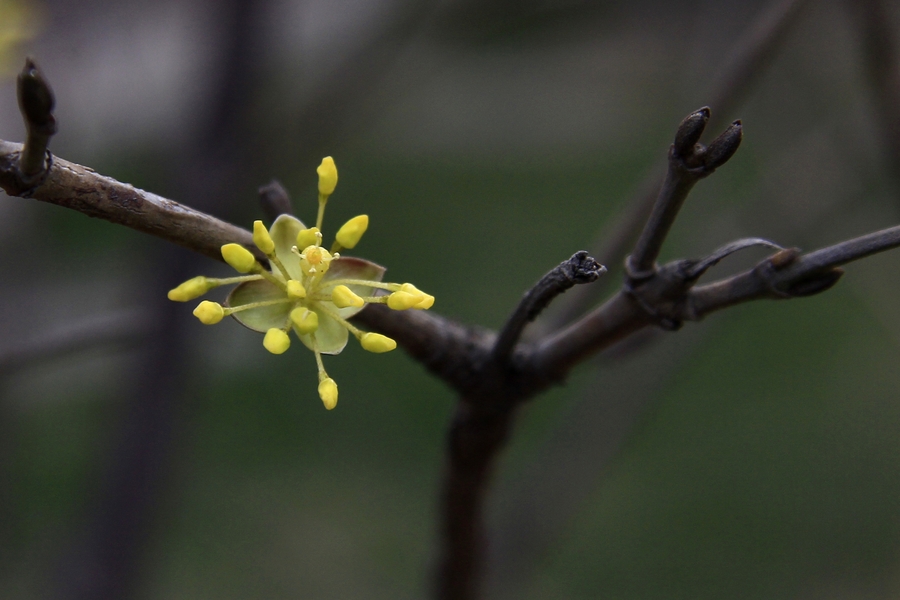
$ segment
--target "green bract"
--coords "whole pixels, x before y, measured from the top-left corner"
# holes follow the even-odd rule
[[[299,256],[290,250],[296,247],[297,234],[307,228],[300,220],[290,215],[280,215],[269,230],[275,245],[274,254],[281,261],[291,279],[302,282],[307,292],[306,298],[284,303],[243,310],[232,314],[237,321],[252,330],[264,333],[272,328],[284,328],[289,321],[289,313],[297,306],[303,306],[317,314],[319,326],[315,334],[302,334],[293,326],[293,330],[308,349],[314,350],[317,343],[319,353],[335,355],[339,354],[347,344],[350,332],[333,315],[346,319],[359,312],[363,307],[337,308],[330,299],[330,293],[336,280],[352,279],[380,282],[385,272],[385,268],[366,260],[352,257],[341,257],[332,261],[326,273],[309,284],[300,266]],[[250,304],[283,299],[287,300],[287,293],[266,279],[241,283],[229,295],[225,305],[231,308],[239,308]],[[358,295],[364,297],[374,295],[373,286],[354,284],[347,286]],[[272,275],[285,282],[283,275],[274,268]]]

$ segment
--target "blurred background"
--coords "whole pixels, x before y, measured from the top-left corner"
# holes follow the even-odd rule
[[[900,74],[890,43],[900,44],[900,6],[867,2],[491,0],[270,0],[266,1],[0,0],[0,139],[23,140],[13,76],[28,54],[37,60],[56,92],[59,132],[50,145],[56,155],[246,227],[261,215],[256,189],[276,177],[287,187],[299,218],[315,219],[315,168],[323,155],[335,156],[341,179],[326,216],[327,230],[364,211],[372,224],[356,253],[389,267],[390,280],[414,282],[437,297],[436,312],[474,325],[497,328],[525,290],[548,269],[614,229],[618,216],[664,168],[668,145],[681,118],[710,103],[717,133],[733,118],[743,119],[745,142],[732,161],[694,189],[664,249],[663,259],[698,257],[737,237],[760,236],[808,250],[898,223],[899,138],[890,100]],[[436,551],[435,513],[444,435],[455,396],[401,352],[376,357],[353,345],[325,365],[342,389],[338,409],[325,412],[315,392],[315,362],[301,347],[276,357],[263,350],[260,336],[231,322],[204,328],[183,304],[167,302],[165,292],[193,274],[225,275],[228,268],[142,234],[31,200],[0,196],[0,487],[0,598],[36,598],[429,598]],[[852,264],[836,289],[810,299],[742,305],[673,334],[653,336],[580,366],[566,384],[530,402],[500,463],[488,507],[492,542],[485,596],[498,599],[681,598],[894,598],[900,595],[900,331],[900,251]],[[760,67],[718,111],[730,63],[763,27],[776,31]],[[752,249],[713,270],[713,278],[747,267],[765,254]],[[617,258],[608,281],[620,281]]]

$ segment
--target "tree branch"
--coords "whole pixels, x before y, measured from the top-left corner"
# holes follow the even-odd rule
[[[444,542],[438,589],[441,598],[473,598],[484,553],[483,503],[495,458],[508,437],[517,406],[565,376],[570,369],[594,353],[653,323],[674,330],[682,323],[741,302],[762,298],[790,298],[818,293],[834,285],[841,273],[838,266],[900,245],[900,226],[870,234],[804,255],[795,250],[781,250],[758,264],[755,268],[711,284],[695,287],[701,274],[730,253],[750,245],[772,244],[756,238],[734,242],[699,260],[677,260],[660,267],[655,263],[665,239],[692,186],[727,161],[736,152],[742,133],[740,122],[735,122],[707,147],[697,143],[710,117],[707,108],[691,114],[680,125],[669,153],[669,172],[652,213],[630,259],[625,286],[606,303],[576,323],[531,345],[518,342],[524,327],[555,297],[575,284],[595,280],[603,268],[582,251],[550,272],[524,297],[499,335],[482,329],[460,325],[432,313],[417,311],[392,311],[381,305],[370,306],[353,319],[391,337],[462,395],[448,438],[448,459],[444,481],[442,515]],[[56,159],[35,186],[23,190],[19,176],[23,146],[0,140],[0,185],[11,195],[26,195],[155,235],[221,261],[220,245],[235,241],[255,250],[250,233],[200,212],[101,175],[85,167]]]
[[[685,273],[685,265],[694,261],[674,261],[659,269],[659,275],[645,283],[641,296],[657,313],[678,322],[687,320],[696,321],[715,311],[748,301],[766,298],[783,299],[807,296],[819,293],[832,287],[844,272],[838,266],[900,246],[900,225],[868,234],[802,255],[794,249],[782,250],[762,261],[753,268],[725,279],[695,288]],[[609,346],[626,336],[652,323],[654,319],[625,291],[620,291],[613,298],[578,322],[543,341],[535,352],[533,368],[541,372],[563,374],[585,358]]]
[[[742,129],[740,121],[736,121],[711,143],[708,148],[698,143],[709,119],[710,112],[707,106],[686,117],[679,127],[669,153],[669,166],[667,175],[653,209],[633,252],[627,262],[627,269],[631,277],[642,277],[653,269],[663,243],[688,193],[699,180],[711,174],[737,151],[742,138]]]
[[[23,151],[22,145],[0,140],[0,186],[9,196],[21,196],[27,191],[33,199],[75,210],[90,217],[99,218],[153,235],[217,260],[221,260],[220,248],[224,243],[237,242],[255,251],[250,232],[178,203],[99,174],[89,168],[57,158],[53,162],[42,183],[34,190],[22,189],[18,174],[20,157]],[[259,259],[264,260],[264,256],[257,252]]]
[[[744,99],[769,63],[808,0],[774,0],[748,27],[731,52],[720,75],[714,81],[708,94],[709,103],[722,118],[728,118]],[[651,211],[662,185],[662,179],[655,169],[638,188],[630,202],[590,247],[600,262],[613,268],[618,267],[637,238]],[[598,301],[606,286],[601,285],[574,289],[559,306],[559,310],[548,325],[549,331],[570,322],[580,316],[594,303]],[[721,128],[721,124],[713,117],[713,129]]]
[[[527,324],[535,319],[549,304],[556,297],[576,285],[594,282],[606,271],[606,267],[598,263],[584,251],[579,251],[566,261],[561,263],[545,275],[533,288],[526,292],[521,301],[500,331],[492,352],[493,361],[505,362],[512,352]]]

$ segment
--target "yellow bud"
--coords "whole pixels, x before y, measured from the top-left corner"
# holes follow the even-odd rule
[[[300,299],[305,298],[307,294],[306,290],[300,282],[292,279],[287,281],[286,285],[287,291],[287,295],[292,299]]]
[[[303,249],[309,246],[314,246],[319,245],[320,237],[318,228],[314,227],[313,228],[301,230],[297,235],[296,244],[298,248]]]
[[[234,243],[230,243],[222,246],[221,251],[224,261],[240,273],[248,273],[254,268],[256,261],[252,253],[241,245]]]
[[[323,159],[320,165],[317,169],[317,173],[319,177],[318,188],[319,194],[327,197],[333,193],[336,187],[338,180],[338,173],[333,158],[329,156]]]
[[[202,301],[195,309],[193,313],[203,324],[210,325],[216,324],[222,320],[224,316],[224,309],[219,303],[208,301]]]
[[[281,354],[288,350],[290,346],[290,339],[287,333],[280,329],[274,328],[270,328],[266,333],[263,342],[264,347],[272,354]]]
[[[423,299],[420,296],[403,291],[398,291],[391,294],[388,298],[387,303],[390,308],[394,310],[406,310],[415,306]]]
[[[363,348],[368,351],[375,353],[382,353],[394,350],[397,346],[395,340],[380,334],[370,332],[362,335],[360,342]]]
[[[346,222],[338,231],[336,235],[336,241],[342,246],[346,248],[351,249],[356,246],[367,229],[369,220],[367,215],[359,215]]]
[[[253,240],[256,246],[267,256],[273,253],[275,245],[265,225],[259,219],[253,223]]]
[[[292,322],[300,334],[310,334],[316,331],[318,327],[318,314],[305,307],[297,307],[291,311],[290,316]]]
[[[410,283],[405,283],[401,285],[400,291],[407,292],[414,295],[419,296],[420,300],[419,302],[412,306],[412,308],[426,310],[432,307],[435,300],[434,296],[423,292]]]
[[[435,301],[435,296],[428,294],[423,294],[423,297],[421,301],[412,308],[424,310],[430,309],[433,305]]]
[[[209,280],[203,276],[198,276],[184,282],[168,292],[168,299],[179,302],[186,302],[201,296],[217,285],[216,283]]]
[[[321,381],[318,386],[318,393],[326,409],[331,410],[335,408],[338,398],[338,389],[336,384],[332,378],[326,378]]]
[[[357,307],[361,307],[365,304],[364,300],[345,285],[337,285],[332,292],[332,301],[338,308]]]

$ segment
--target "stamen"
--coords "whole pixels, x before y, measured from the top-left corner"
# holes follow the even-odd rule
[[[283,264],[276,255],[272,254],[273,255],[268,256],[269,260],[276,266],[285,280],[289,280],[292,278]]]
[[[261,266],[257,264],[256,273],[286,293],[287,293],[286,283],[273,275],[268,271]]]
[[[392,283],[386,283],[374,281],[358,279],[332,279],[323,283],[320,289],[325,289],[329,287],[340,285],[357,285],[381,289],[389,291],[399,291],[401,288],[400,284]]]
[[[327,410],[331,410],[336,406],[338,397],[338,391],[336,383],[328,376],[323,364],[316,339],[315,334],[311,335],[314,352],[317,364],[319,384],[318,389],[319,396]]]
[[[359,337],[365,333],[348,322],[335,312],[331,310],[325,305],[319,304],[316,309],[328,314],[328,315],[339,323],[355,336]]]

